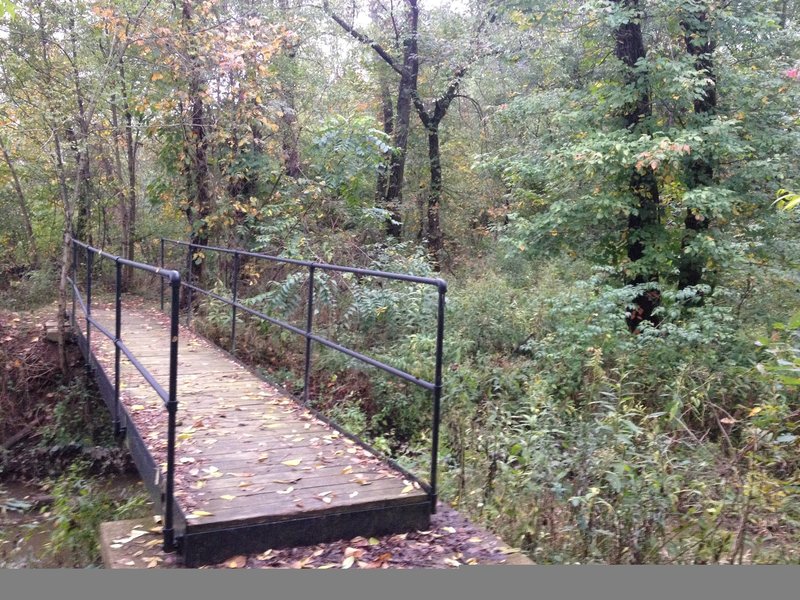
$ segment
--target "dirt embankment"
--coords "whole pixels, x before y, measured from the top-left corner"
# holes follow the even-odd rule
[[[18,479],[27,480],[59,475],[75,459],[80,458],[90,463],[95,472],[129,470],[129,457],[112,442],[105,412],[96,400],[98,396],[93,382],[85,376],[83,360],[76,346],[68,343],[67,374],[62,373],[59,367],[57,344],[46,339],[45,322],[53,320],[56,311],[55,304],[30,312],[13,312],[0,310],[0,480]]]

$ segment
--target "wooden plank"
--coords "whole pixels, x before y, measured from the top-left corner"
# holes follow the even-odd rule
[[[183,515],[189,515],[184,528],[187,535],[208,534],[228,528],[299,519],[327,518],[332,515],[409,507],[410,520],[419,519],[419,507],[427,501],[427,494],[384,461],[317,418],[311,412],[203,339],[181,328],[179,339],[177,459],[176,472],[176,502]],[[142,376],[123,356],[121,367],[122,402],[155,464],[163,463],[166,446],[166,414],[161,400]],[[165,389],[168,376],[168,320],[156,311],[126,311],[123,317],[123,339],[136,357]],[[99,363],[113,374],[114,344],[102,335],[92,336],[92,348]],[[93,316],[113,331],[114,310],[95,308]],[[197,518],[190,516],[195,509],[214,514]]]

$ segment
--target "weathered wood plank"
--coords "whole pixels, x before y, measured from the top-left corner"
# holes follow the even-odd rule
[[[419,522],[420,507],[428,495],[381,459],[319,419],[280,390],[268,384],[208,342],[181,328],[179,348],[176,502],[187,519],[185,531],[188,540],[226,528],[317,518],[346,513],[370,514],[370,522],[376,522],[374,510],[392,509],[392,519],[397,519],[397,511],[407,505],[415,523]],[[121,368],[121,401],[155,463],[164,465],[166,446],[166,414],[163,403],[136,368],[123,357]],[[123,340],[148,371],[166,389],[168,374],[168,320],[159,312],[143,308],[125,311],[123,318]],[[92,350],[102,368],[113,375],[114,343],[98,333],[92,336]],[[115,327],[112,307],[93,307],[93,315],[111,331]],[[191,515],[198,510],[213,514],[202,516]]]

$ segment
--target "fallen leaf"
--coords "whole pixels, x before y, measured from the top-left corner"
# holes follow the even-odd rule
[[[452,534],[456,533],[456,529],[450,526],[444,526],[446,527],[442,527],[441,529],[446,532]]]
[[[277,494],[288,494],[295,490],[293,486],[291,486],[283,490],[276,491]]]
[[[190,519],[192,517],[196,518],[199,517],[211,516],[214,514],[212,513],[207,511],[201,510],[195,510],[189,515]]]
[[[370,537],[368,541],[370,545],[378,545],[380,542],[381,541],[374,537]]]
[[[347,547],[344,551],[344,557],[348,557],[352,556],[356,558],[360,558],[364,554],[365,550],[352,547]]]
[[[219,497],[222,499],[230,501],[236,498],[236,496],[234,495],[226,494]]]
[[[450,558],[445,558],[444,561],[445,564],[458,568],[458,567],[462,566],[462,563],[454,559]]]
[[[283,464],[287,466],[298,466],[302,461],[302,459],[292,459],[290,460],[282,461],[282,465]]]
[[[225,566],[232,569],[237,568],[242,568],[246,565],[247,561],[247,556],[240,555],[232,558],[225,562]]]
[[[413,486],[414,485],[409,484],[404,487],[401,492],[401,495],[406,494],[407,494],[414,489]]]
[[[351,556],[346,557],[343,561],[341,567],[343,569],[348,569],[352,567],[355,561],[355,557],[351,555]]]

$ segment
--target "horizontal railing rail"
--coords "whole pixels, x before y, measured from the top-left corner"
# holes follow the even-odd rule
[[[426,390],[432,394],[432,430],[430,476],[428,483],[416,479],[429,495],[432,512],[436,513],[440,416],[441,412],[445,302],[447,283],[441,279],[399,273],[279,257],[249,251],[205,245],[170,239],[162,238],[160,242],[160,264],[163,269],[165,262],[165,248],[167,244],[186,249],[186,277],[181,280],[181,286],[187,289],[188,320],[191,316],[192,293],[196,292],[231,306],[231,353],[235,355],[237,312],[242,311],[305,338],[305,355],[303,401],[308,404],[309,397],[313,343],[332,349]],[[314,280],[316,271],[325,271],[354,274],[360,277],[371,277],[427,285],[436,288],[438,297],[433,381],[429,381],[328,339],[314,333]],[[279,264],[294,265],[308,270],[308,285],[306,302],[305,329],[266,314],[242,303],[239,298],[239,280],[241,259],[245,257]],[[192,266],[194,254],[198,251],[217,252],[233,256],[233,271],[231,299],[201,287],[192,281]],[[161,296],[162,310],[164,305],[164,285],[162,281]]]
[[[177,381],[179,314],[179,299],[181,283],[180,272],[129,260],[108,253],[78,240],[72,239],[72,276],[67,278],[72,290],[73,307],[72,314],[72,326],[77,329],[76,306],[80,308],[86,322],[85,336],[87,351],[87,357],[91,357],[91,341],[92,327],[113,342],[115,349],[113,415],[114,434],[119,435],[126,430],[121,424],[120,387],[120,371],[121,355],[125,356],[153,389],[163,402],[168,414],[167,433],[167,467],[163,500],[164,519],[163,530],[163,547],[168,553],[176,548],[174,521],[174,496],[177,399]],[[167,390],[156,380],[152,374],[136,357],[122,339],[122,266],[129,267],[159,276],[162,283],[162,309],[163,303],[164,282],[168,281],[171,287],[170,346],[168,385]],[[115,265],[115,332],[111,331],[92,316],[93,263],[96,257],[112,261]],[[86,251],[86,297],[84,301],[77,281],[78,249]]]

